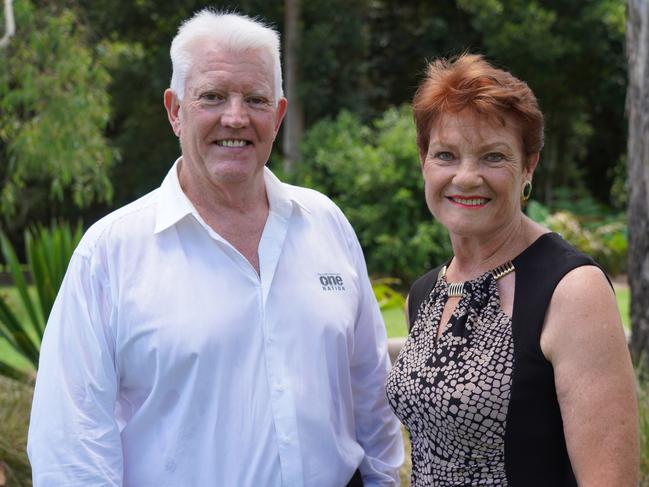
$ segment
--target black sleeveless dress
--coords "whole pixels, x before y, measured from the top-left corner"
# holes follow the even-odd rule
[[[577,485],[568,456],[551,363],[541,354],[540,339],[545,314],[556,285],[570,270],[583,265],[596,265],[593,260],[577,251],[554,232],[543,235],[512,261],[516,277],[512,318],[502,311],[495,278],[490,272],[465,283],[464,292],[441,336],[437,339],[437,329],[449,291],[446,279],[438,278],[440,267],[431,271],[414,282],[409,295],[410,334],[393,367],[387,382],[387,395],[393,410],[409,431],[412,445],[412,486],[465,486],[564,487]]]

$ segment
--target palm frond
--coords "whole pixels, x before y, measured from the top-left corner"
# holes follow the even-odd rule
[[[27,269],[36,292],[34,297],[23,274],[23,268],[18,260],[17,255],[9,239],[0,232],[0,248],[12,277],[14,285],[27,316],[23,317],[4,297],[0,295],[0,339],[4,339],[12,349],[22,356],[37,370],[40,345],[46,324],[75,247],[81,239],[82,231],[80,223],[74,230],[66,222],[45,227],[41,226],[33,227],[25,232],[25,254],[27,258]],[[28,382],[31,377],[29,373],[16,367],[5,361],[0,361],[0,375]]]

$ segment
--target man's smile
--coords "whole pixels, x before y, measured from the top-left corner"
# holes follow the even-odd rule
[[[222,147],[237,148],[243,147],[247,145],[252,145],[252,142],[246,140],[240,139],[220,139],[215,142],[215,144]]]

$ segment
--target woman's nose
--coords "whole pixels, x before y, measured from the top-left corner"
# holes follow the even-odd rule
[[[477,161],[467,158],[460,161],[453,179],[453,183],[461,189],[468,188],[474,188],[480,186],[482,183],[482,176],[479,165]]]

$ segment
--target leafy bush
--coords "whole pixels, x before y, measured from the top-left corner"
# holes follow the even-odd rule
[[[591,221],[599,221],[605,218],[610,211],[607,207],[596,201],[590,193],[582,185],[579,184],[569,187],[564,186],[556,188],[553,192],[552,211],[566,211],[578,217],[582,222]]]
[[[353,114],[343,111],[336,119],[320,121],[307,132],[301,146],[301,162],[296,165],[296,172],[289,179],[296,184],[314,188],[328,195],[340,206],[354,227],[365,252],[370,273],[374,275],[397,277],[407,286],[425,271],[447,259],[452,252],[446,230],[432,218],[425,202],[417,148],[415,142],[415,129],[409,107],[387,109],[382,117],[366,126]]]
[[[0,233],[0,245],[4,259],[13,279],[13,284],[19,293],[20,299],[29,319],[20,320],[18,313],[8,303],[4,296],[0,295],[0,337],[8,342],[12,349],[29,361],[36,371],[38,363],[40,344],[47,320],[73,252],[81,237],[81,225],[73,229],[67,224],[53,225],[50,229],[43,227],[37,227],[25,232],[25,247],[27,258],[27,269],[36,289],[36,300],[32,297],[23,273],[23,269],[9,240],[4,234]],[[10,363],[0,359],[0,375],[28,382],[31,376]]]
[[[597,216],[592,213],[580,216],[566,210],[557,211],[552,213],[545,207],[537,202],[533,201],[528,205],[527,213],[532,219],[546,226],[550,229],[562,235],[562,237],[582,252],[592,257],[611,275],[615,275],[626,272],[627,264],[628,240],[627,225],[623,216],[616,215],[612,217]],[[580,208],[585,208],[587,204],[582,204]]]

